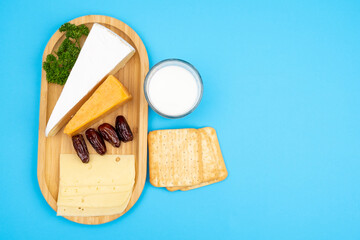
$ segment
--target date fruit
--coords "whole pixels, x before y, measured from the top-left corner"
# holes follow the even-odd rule
[[[100,133],[104,140],[108,141],[112,146],[116,147],[120,147],[121,142],[115,129],[113,126],[107,123],[102,123],[98,128],[99,133]]]
[[[80,134],[79,134],[72,137],[73,145],[77,153],[77,154],[83,163],[88,163],[89,161],[89,153],[84,139],[82,135]]]
[[[124,116],[120,115],[121,116],[117,116],[115,126],[116,126],[116,130],[121,141],[125,142],[132,141],[133,139],[133,135],[131,130]]]
[[[98,154],[103,155],[106,153],[106,146],[104,141],[101,135],[93,128],[88,128],[85,133],[86,137],[92,146]]]

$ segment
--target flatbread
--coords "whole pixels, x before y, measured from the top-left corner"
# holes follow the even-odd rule
[[[228,176],[228,172],[222,155],[221,150],[216,132],[217,131],[213,128],[209,127],[205,127],[205,128],[200,129],[204,131],[205,131],[209,137],[211,142],[212,148],[217,159],[218,165],[219,174],[218,176],[220,181],[224,180]]]
[[[202,151],[202,157],[203,177],[203,182],[206,182],[214,180],[219,177],[218,176],[218,169],[217,165],[218,165],[217,159],[215,153],[212,148],[212,142],[205,129],[198,129],[198,131],[201,137]]]
[[[203,179],[203,183],[207,182],[211,182],[218,178],[218,173],[219,175],[218,168],[218,160],[216,156],[215,155],[215,151],[213,150],[212,143],[208,134],[205,129],[199,129],[197,130],[201,137],[201,141],[202,157],[201,162],[202,160]],[[180,189],[184,187],[182,186],[178,187],[168,187],[167,189],[170,191],[175,191]]]
[[[205,172],[206,171],[212,169],[216,169],[217,175],[216,179],[212,179],[202,182],[202,183],[191,186],[173,187],[167,187],[167,190],[171,191],[182,190],[180,191],[185,191],[195,189],[204,186],[208,185],[224,180],[228,175],[228,174],[224,160],[221,151],[219,143],[215,129],[210,127],[204,127],[206,128],[198,129],[198,130],[202,135],[203,136],[207,136],[210,141],[210,146],[209,151],[207,151],[203,149],[203,157],[208,152],[212,152],[215,159],[214,163],[215,163],[216,167],[215,168],[211,167],[203,167],[204,170],[204,176],[208,176]],[[211,165],[212,161],[203,161],[204,166],[206,164],[207,164]],[[205,159],[207,159],[206,156]]]
[[[195,185],[203,182],[202,158],[201,141],[201,137],[196,129],[175,129],[171,130],[161,130],[150,132],[148,137],[149,151],[149,162],[150,182],[153,186],[158,187],[189,186]]]

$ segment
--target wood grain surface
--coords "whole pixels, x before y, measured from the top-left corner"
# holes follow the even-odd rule
[[[143,87],[144,79],[149,69],[149,65],[147,53],[144,45],[137,33],[124,23],[114,18],[98,15],[90,15],[77,18],[69,22],[76,24],[86,24],[90,29],[95,22],[103,25],[119,35],[135,48],[136,53],[122,69],[114,75],[128,88],[133,97],[132,100],[98,121],[91,126],[97,128],[101,123],[106,122],[114,125],[116,116],[119,115],[124,115],[133,131],[134,139],[132,142],[124,143],[119,148],[115,148],[107,143],[107,154],[131,154],[135,155],[136,165],[136,173],[134,189],[129,204],[122,214],[108,216],[90,217],[65,217],[74,222],[85,224],[100,224],[108,222],[118,218],[129,210],[136,202],[141,194],[145,183],[147,170],[147,137],[148,115],[148,106],[144,96]],[[56,211],[59,181],[59,158],[61,153],[75,153],[72,144],[71,138],[63,133],[63,128],[54,137],[45,137],[45,127],[63,87],[59,85],[46,82],[46,72],[42,70],[39,125],[38,156],[38,167],[37,172],[40,189],[44,197],[50,206]],[[64,34],[57,31],[50,39],[44,51],[43,58],[44,62],[47,55],[57,49],[64,38]],[[88,141],[87,144],[90,153],[95,153]]]

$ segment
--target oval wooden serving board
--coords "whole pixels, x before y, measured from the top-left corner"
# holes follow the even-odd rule
[[[131,154],[135,155],[136,165],[136,173],[134,189],[129,204],[122,214],[108,216],[90,217],[65,217],[74,222],[85,224],[100,224],[108,222],[118,218],[129,210],[136,202],[141,194],[146,180],[147,158],[147,139],[148,107],[143,90],[144,79],[149,69],[149,65],[147,53],[144,45],[137,33],[124,23],[114,18],[97,15],[90,15],[77,18],[69,22],[77,25],[84,24],[90,29],[95,22],[103,25],[119,35],[135,48],[136,53],[120,71],[114,75],[128,88],[133,97],[132,100],[97,122],[92,127],[96,128],[103,122],[114,124],[117,115],[124,115],[133,131],[134,139],[132,142],[124,143],[119,148],[115,148],[107,143],[108,154]],[[39,127],[38,154],[38,167],[37,171],[38,179],[41,191],[48,204],[56,211],[59,182],[59,158],[61,153],[76,153],[73,148],[71,138],[64,134],[62,128],[54,137],[45,137],[45,127],[63,87],[56,84],[49,84],[46,80],[46,73],[42,69]],[[50,39],[45,49],[43,56],[43,61],[45,61],[47,55],[57,49],[64,38],[64,34],[57,31]],[[88,142],[87,141],[88,148],[90,153],[96,153]]]

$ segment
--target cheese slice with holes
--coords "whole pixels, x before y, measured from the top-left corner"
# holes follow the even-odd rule
[[[121,68],[125,65],[135,52],[134,48],[122,38],[104,26],[95,23],[92,28],[81,50],[77,60],[67,80],[65,85],[48,121],[45,132],[46,136],[53,136],[65,125],[80,107],[90,96],[96,88],[100,85],[107,75],[116,73]]]
[[[75,207],[73,206],[90,207],[102,208],[109,207],[118,207],[122,204],[128,199],[131,194],[131,192],[127,191],[128,192],[111,193],[103,194],[105,193],[99,194],[88,194],[73,196],[64,196],[58,200],[57,204],[60,206],[66,206]]]
[[[64,216],[98,216],[118,214],[124,211],[128,204],[131,197],[135,180],[135,162],[134,155],[106,155],[90,154],[90,162],[86,164],[82,163],[76,154],[60,154],[60,169],[59,190],[57,202],[57,215]]]
[[[91,195],[92,194],[94,195],[99,194],[118,193],[123,192],[127,192],[131,190],[132,186],[131,184],[125,184],[123,185],[118,185],[98,186],[80,186],[82,187],[74,186],[62,186],[62,188],[59,188],[59,193],[63,196],[77,196],[83,194]]]
[[[125,203],[120,205],[119,207],[104,207],[100,208],[94,207],[78,207],[62,206],[58,206],[57,215],[60,216],[80,216],[84,217],[93,216],[102,216],[109,215],[120,214],[125,210],[130,199],[130,196]]]
[[[58,205],[57,214],[59,216],[80,216],[84,217],[91,216],[103,216],[108,215],[121,214],[126,208],[130,199],[131,195],[126,200],[126,201],[118,206],[116,207],[84,207],[78,206],[80,207]]]

